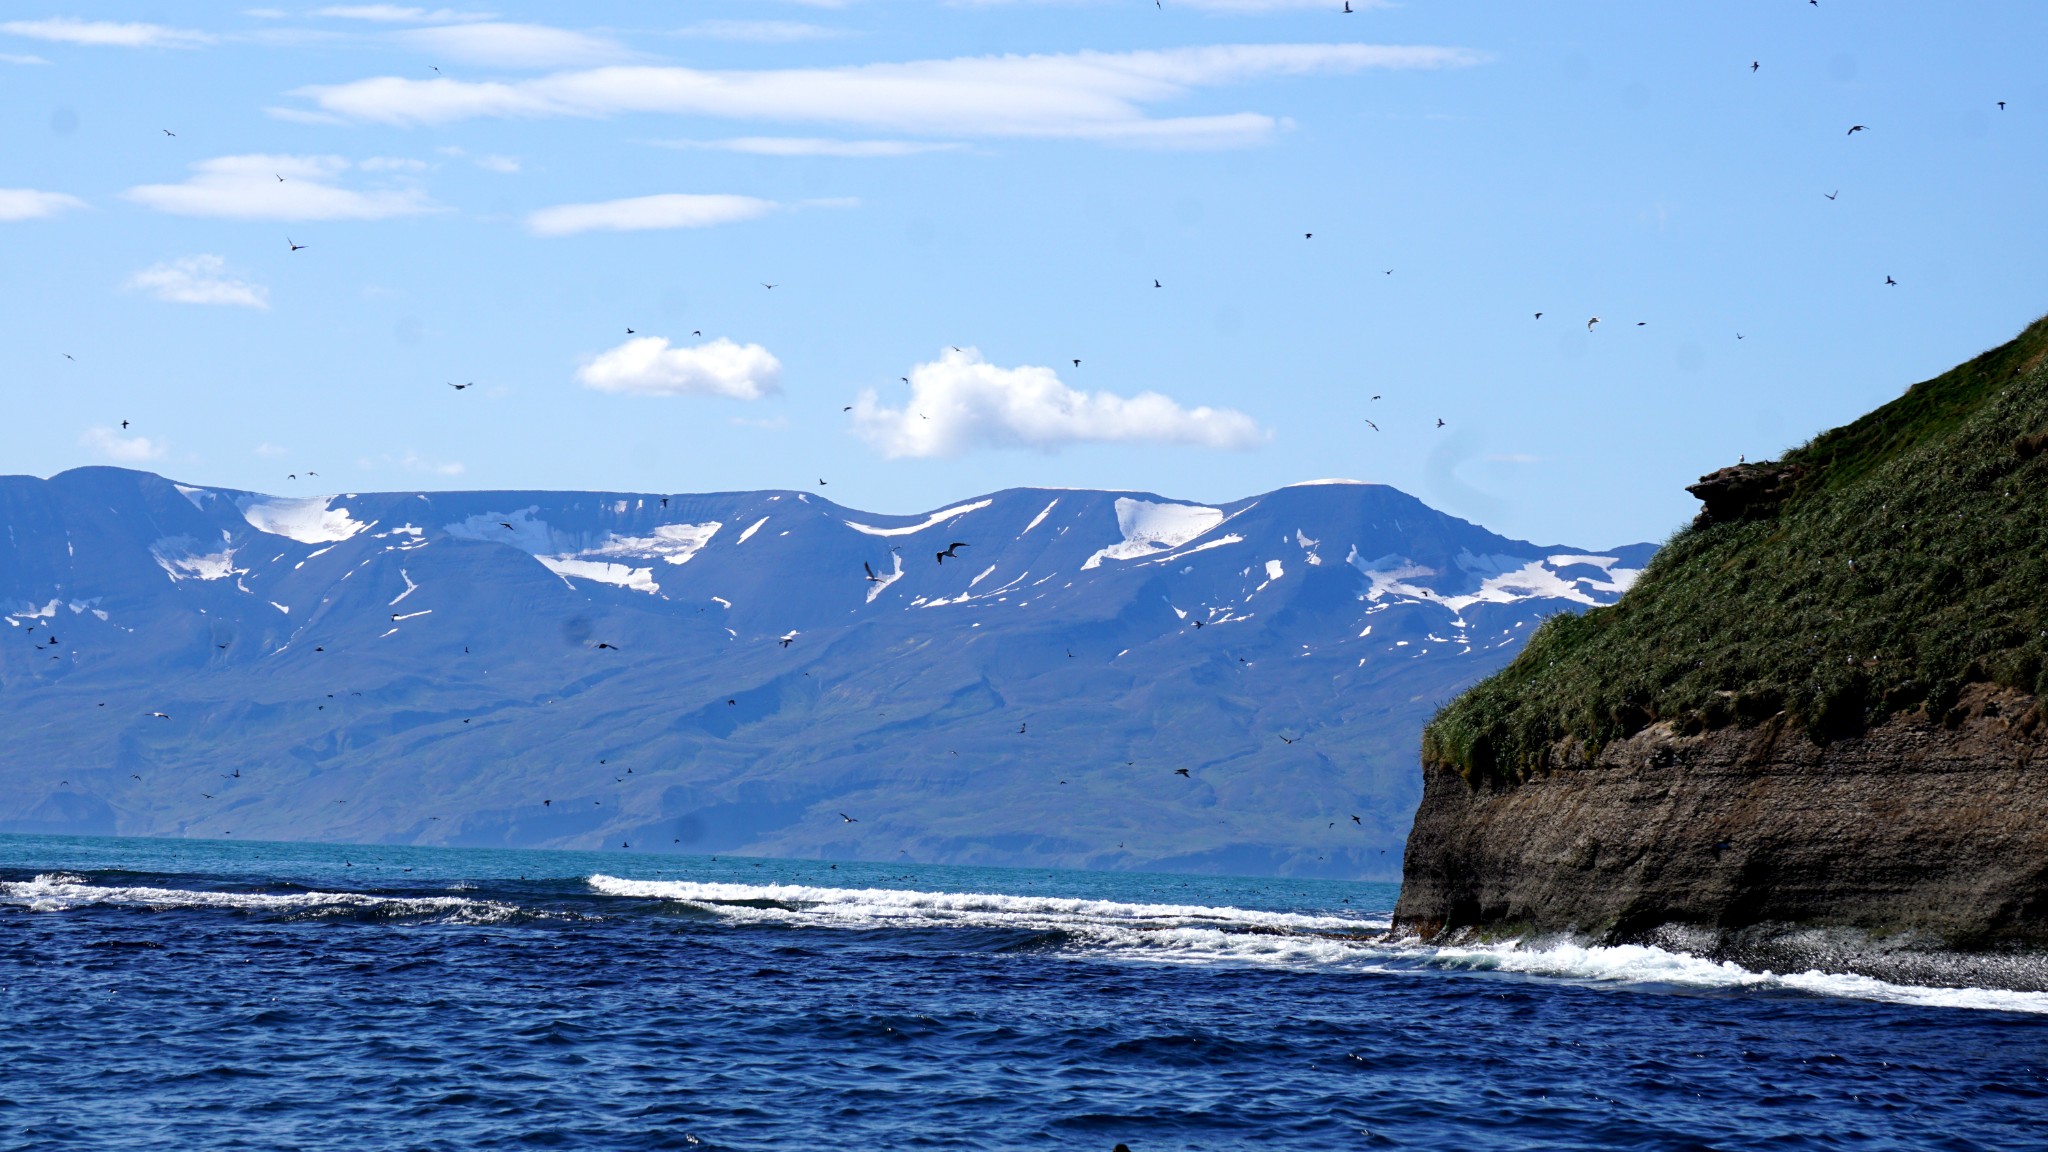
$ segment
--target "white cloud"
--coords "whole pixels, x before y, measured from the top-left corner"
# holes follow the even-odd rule
[[[440,461],[422,456],[409,448],[403,455],[395,456],[388,453],[378,458],[360,457],[356,460],[356,467],[363,472],[375,472],[397,470],[413,473],[443,476],[456,476],[466,472],[466,466],[460,462]]]
[[[411,30],[396,34],[400,41],[415,51],[446,59],[491,66],[522,68],[548,68],[598,64],[626,59],[635,55],[613,40],[578,32],[541,25],[491,22],[449,25]]]
[[[66,194],[26,189],[0,189],[0,223],[45,218],[72,209],[84,207],[84,201]]]
[[[389,4],[328,6],[317,10],[312,15],[327,17],[389,23],[438,23],[488,20],[496,14],[483,12],[465,12],[444,8],[434,10]]]
[[[279,458],[288,454],[288,450],[280,446],[267,442],[262,442],[254,450],[255,454],[268,458]]]
[[[493,154],[474,155],[457,145],[448,145],[436,149],[440,154],[460,159],[467,159],[478,168],[501,174],[514,174],[521,171],[521,163],[516,157]]]
[[[79,444],[94,451],[106,459],[124,463],[141,463],[161,458],[166,454],[167,446],[143,436],[125,436],[112,427],[97,426],[88,429],[79,437]]]
[[[217,255],[201,254],[152,265],[133,274],[124,285],[129,289],[147,292],[159,300],[178,303],[231,305],[263,309],[268,309],[267,287],[227,277],[225,260]]]
[[[32,21],[11,21],[0,23],[0,32],[47,41],[89,46],[140,47],[192,47],[213,42],[214,37],[203,33],[146,23],[125,23],[81,20],[73,18],[52,18]]]
[[[808,69],[716,72],[664,66],[618,66],[563,72],[516,82],[476,82],[385,77],[296,90],[330,116],[395,124],[434,124],[480,117],[593,117],[646,113],[837,124],[919,135],[1083,138],[1171,146],[1210,146],[1248,142],[1268,135],[1279,122],[1258,112],[1153,119],[1146,108],[1207,88],[1270,77],[1385,69],[1445,68],[1476,64],[1484,58],[1462,48],[1352,44],[1234,45],[1117,53],[981,57]]]
[[[528,215],[527,228],[539,236],[566,236],[596,230],[625,231],[701,227],[758,218],[778,208],[774,201],[739,195],[662,194],[595,203],[561,205],[538,210]]]
[[[1027,366],[1009,369],[985,363],[976,349],[943,352],[937,361],[917,365],[909,375],[911,394],[903,408],[884,408],[872,390],[861,394],[854,407],[854,431],[889,457],[953,457],[973,447],[1029,447],[1051,451],[1069,443],[1093,441],[1156,442],[1234,449],[1253,447],[1269,436],[1249,416],[1235,410],[1204,407],[1186,408],[1160,393],[1146,392],[1128,398],[1105,392],[1088,393],[1064,385],[1051,367]]]
[[[845,34],[840,30],[805,22],[778,20],[735,20],[720,19],[705,21],[676,30],[678,35],[741,42],[770,43],[787,43],[840,37]]]
[[[779,391],[781,367],[779,360],[759,344],[738,345],[723,337],[693,347],[671,347],[667,338],[643,336],[625,342],[593,358],[578,371],[577,379],[585,386],[601,392],[646,395],[712,394],[751,400]]]
[[[965,146],[954,143],[890,140],[841,140],[799,137],[742,137],[720,140],[694,141],[684,140],[655,142],[661,147],[725,151],[770,156],[795,157],[821,156],[851,158],[893,157],[958,150]]]
[[[420,189],[400,186],[366,190],[345,189],[335,182],[353,167],[341,157],[252,154],[212,158],[192,165],[196,174],[181,184],[139,185],[123,193],[123,197],[157,210],[178,215],[278,221],[336,220],[374,220],[440,210]]]
[[[0,63],[20,65],[46,65],[50,63],[47,59],[38,56],[7,53],[0,53]]]

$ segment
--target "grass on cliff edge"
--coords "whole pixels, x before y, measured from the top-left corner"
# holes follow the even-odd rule
[[[2048,450],[2048,318],[2042,318],[2009,343],[1908,390],[1901,398],[1785,454],[1784,461],[1805,468],[1794,494],[1768,518],[1679,531],[1616,606],[1547,621],[1510,666],[1447,705],[1424,730],[1424,761],[1456,767],[1473,786],[1508,783],[1597,754],[1603,745],[1664,720],[1687,732],[1756,723],[1780,713],[1821,740],[1855,733],[1893,713],[1924,707],[1939,717],[1968,682],[1990,680],[2048,698]]]

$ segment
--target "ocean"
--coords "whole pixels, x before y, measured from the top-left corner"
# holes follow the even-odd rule
[[[0,1149],[1100,1149],[1760,1149],[2048,1149],[2048,994],[1902,986],[1851,976],[1761,973],[1651,948],[1444,948],[1379,942],[1397,890],[1384,884],[683,856],[12,836],[0,838]]]

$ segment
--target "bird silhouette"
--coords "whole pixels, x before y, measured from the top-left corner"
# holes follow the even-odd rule
[[[1304,232],[1304,239],[1312,239],[1313,233],[1311,232]]]
[[[2007,101],[2000,100],[1996,102],[2001,111],[2005,110]]]
[[[1192,779],[1189,770],[1185,768],[1179,768],[1175,770],[1175,774]]]
[[[1590,332],[1595,324],[1596,325],[1600,322],[1600,318],[1596,316],[1592,316],[1587,323],[1587,330]]]
[[[1283,735],[1279,735],[1279,738],[1286,744],[1290,745],[1298,740],[1300,738],[1289,738]]]
[[[1362,822],[1359,816],[1353,814],[1350,819],[1356,824],[1362,826]]]
[[[625,330],[626,334],[631,335],[636,334],[634,329],[628,326]]]
[[[605,650],[619,650],[616,646],[607,642],[600,642],[594,646],[596,649]]]
[[[763,287],[766,289],[773,289],[779,285],[768,283],[763,282]]]
[[[1162,287],[1161,282],[1155,279],[1152,287],[1158,288]]]
[[[1350,0],[1345,0],[1342,12],[1344,14],[1352,14],[1353,10],[1350,3]]]
[[[1860,124],[1856,124],[1849,128],[1846,135],[1852,135],[1860,131],[1867,130],[1867,126]]]
[[[1824,194],[1825,198],[1831,201],[1836,200],[1839,193],[1839,189],[1834,192]]]
[[[854,818],[842,812],[838,813],[842,818],[843,822],[849,823],[858,822],[857,818]]]
[[[162,129],[163,134],[169,137],[175,137],[177,134],[167,129]]]
[[[298,245],[289,237],[287,237],[288,244],[290,252],[300,250],[309,247],[304,245]]]
[[[1534,312],[1534,318],[1539,320],[1543,317],[1543,312]]]
[[[1886,275],[1884,283],[1888,286],[1896,286],[1897,282],[1889,275]]]
[[[1073,359],[1072,364],[1077,367],[1081,364],[1081,359]]]
[[[447,382],[450,387],[458,391],[463,390],[471,386],[474,382],[466,382],[461,384],[457,384],[452,382]]]
[[[1440,428],[1446,426],[1445,421],[1441,418],[1437,418],[1435,427]]]
[[[958,559],[957,551],[958,547],[970,546],[965,542],[956,542],[950,543],[946,549],[936,552],[935,557],[937,562],[942,565],[945,558],[953,558]]]
[[[866,572],[866,580],[870,582],[880,582],[884,579],[878,575],[869,563],[863,561],[863,566]]]
[[[508,522],[499,522],[499,525],[509,531],[515,530],[512,524]]]

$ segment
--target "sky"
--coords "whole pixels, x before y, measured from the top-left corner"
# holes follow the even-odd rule
[[[1009,486],[1130,489],[1217,502],[1329,476],[1384,482],[1511,537],[1590,548],[1666,537],[1697,508],[1683,485],[1740,457],[1768,458],[2001,341],[2048,309],[2048,76],[2038,65],[2048,6],[1780,0],[1703,5],[1253,0],[714,0],[684,4],[47,5],[7,0],[0,31],[0,471],[38,475],[109,462],[200,483],[280,493],[487,488],[684,492],[797,487],[870,511],[912,513]]]

